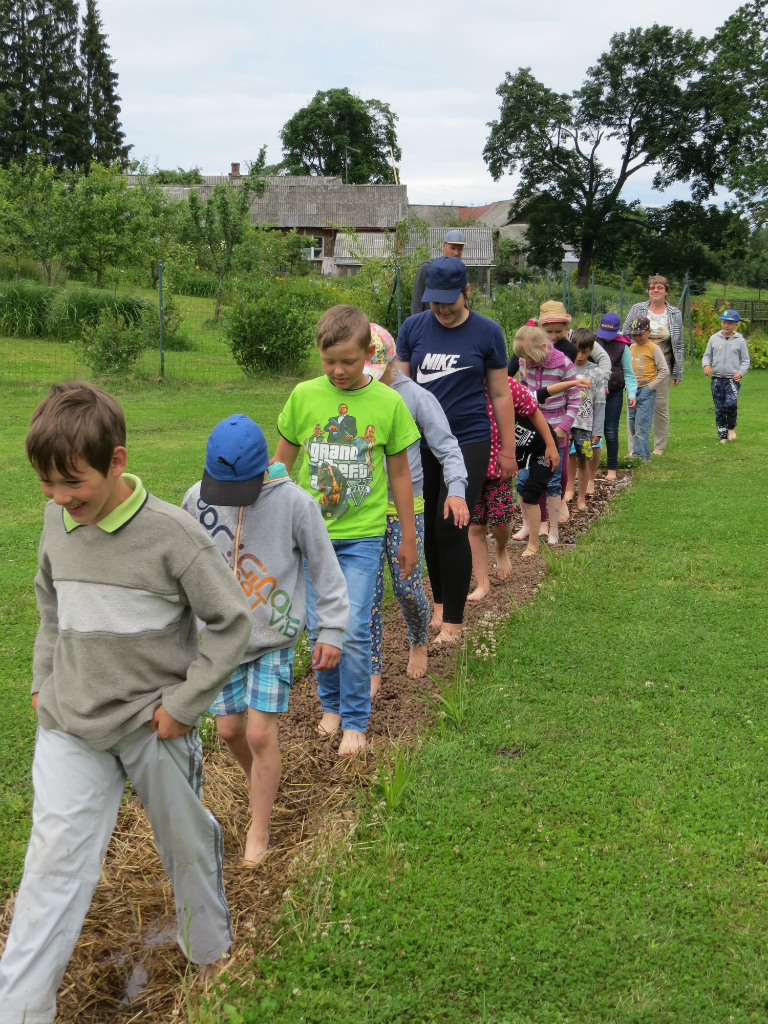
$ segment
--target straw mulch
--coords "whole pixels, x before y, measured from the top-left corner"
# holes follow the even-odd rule
[[[296,682],[289,711],[279,722],[284,774],[270,825],[274,848],[257,872],[238,868],[249,821],[247,791],[242,771],[224,748],[206,750],[204,802],[221,824],[225,845],[225,883],[235,934],[231,969],[242,978],[256,950],[269,950],[282,936],[280,913],[284,891],[316,862],[321,844],[327,857],[341,844],[348,846],[357,823],[350,795],[369,784],[377,764],[375,746],[360,757],[338,761],[335,751],[339,740],[318,740],[312,731],[320,710],[311,673]],[[129,1024],[134,1021],[150,1024],[186,1019],[190,999],[194,1003],[196,968],[189,968],[176,942],[176,925],[172,889],[158,859],[147,819],[136,796],[124,800],[88,917],[59,992],[57,1024]],[[431,682],[410,680],[405,673],[408,638],[396,604],[385,608],[384,674],[381,693],[373,705],[368,734],[374,745],[412,736],[427,711],[418,694],[435,688]],[[467,606],[467,624],[480,638],[514,607],[530,599],[545,572],[543,559],[520,560],[522,545],[511,545],[512,574],[505,582],[492,577],[492,596],[482,603]],[[625,478],[612,485],[598,478],[596,495],[585,512],[575,513],[560,534],[566,545],[609,509],[610,498],[630,481]],[[430,650],[430,670],[443,679],[450,677],[455,649]],[[13,910],[12,898],[0,908],[0,943],[4,943]]]

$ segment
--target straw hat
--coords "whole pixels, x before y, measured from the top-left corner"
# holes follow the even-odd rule
[[[571,317],[566,311],[562,302],[553,300],[549,300],[540,305],[539,322],[540,326],[546,323],[563,322],[571,322]]]

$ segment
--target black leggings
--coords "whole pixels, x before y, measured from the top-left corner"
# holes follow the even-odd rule
[[[425,526],[424,549],[434,602],[443,605],[443,621],[452,624],[461,624],[471,580],[472,562],[468,528],[457,528],[451,515],[444,520],[443,513],[447,492],[440,463],[430,450],[422,448],[421,453],[423,470],[424,522]],[[461,446],[461,450],[468,475],[466,501],[471,514],[478,500],[487,474],[491,444],[490,440]]]

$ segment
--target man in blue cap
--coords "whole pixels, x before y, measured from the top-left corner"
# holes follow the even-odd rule
[[[720,442],[736,441],[737,403],[741,382],[750,365],[750,358],[745,338],[735,329],[741,318],[737,310],[725,309],[720,314],[721,330],[710,337],[702,361],[703,373],[711,378],[711,391],[715,408],[716,426]]]
[[[429,309],[431,304],[424,301],[424,293],[426,286],[426,277],[427,269],[434,260],[428,260],[421,264],[416,273],[410,308],[411,316]],[[446,232],[442,244],[442,249],[444,256],[462,258],[466,240],[464,232],[459,229],[451,229]]]
[[[269,464],[268,444],[259,426],[245,415],[235,414],[218,424],[208,438],[204,477],[187,492],[181,506],[207,530],[244,591],[253,612],[253,631],[240,665],[209,710],[216,716],[217,730],[245,772],[249,785],[252,822],[246,837],[242,866],[255,867],[265,858],[269,844],[269,822],[281,774],[277,714],[288,709],[288,696],[293,683],[294,646],[306,623],[306,594],[303,561],[307,561],[316,592],[319,635],[314,651],[313,669],[322,670],[335,667],[341,658],[342,636],[350,615],[347,588],[317,501],[292,482],[282,463]]]

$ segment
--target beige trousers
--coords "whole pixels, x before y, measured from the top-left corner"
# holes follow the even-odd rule
[[[656,394],[657,392],[653,424],[653,434],[654,442],[652,448],[664,451],[667,444],[669,431],[669,402],[672,379],[671,374],[657,385]]]

